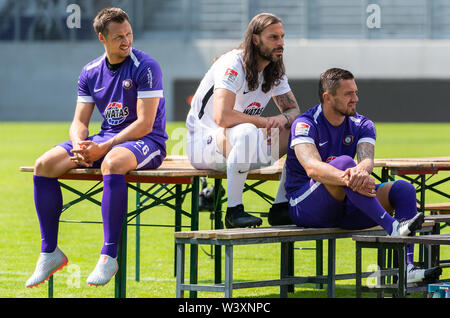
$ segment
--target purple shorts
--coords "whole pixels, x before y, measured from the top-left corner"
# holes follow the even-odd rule
[[[165,148],[148,136],[144,136],[138,140],[128,141],[114,146],[113,148],[118,147],[124,147],[132,151],[136,158],[138,164],[136,170],[155,169],[161,165],[166,155]],[[102,143],[114,137],[117,133],[109,132],[99,132],[98,134],[90,136],[86,139],[98,143]],[[70,152],[73,148],[71,140],[58,144],[68,152],[70,156],[74,155]],[[104,158],[103,157],[93,163],[93,168],[100,168],[102,162]]]
[[[311,182],[300,189],[293,195],[290,201],[290,215],[293,222],[297,225],[303,227],[324,228],[335,227],[352,230],[363,229],[379,225],[357,208],[346,198],[342,203],[331,196],[323,184],[311,180]]]

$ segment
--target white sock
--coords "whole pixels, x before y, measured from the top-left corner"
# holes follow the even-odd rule
[[[256,160],[257,148],[258,129],[253,124],[240,124],[228,130],[228,140],[232,146],[232,148],[227,158],[227,185],[228,207],[233,207],[242,203],[243,190],[251,163],[252,163]]]
[[[286,202],[288,201],[286,197],[287,194],[285,189],[286,175],[286,168],[284,164],[282,171],[280,179],[280,181],[277,193],[273,203],[281,203]]]

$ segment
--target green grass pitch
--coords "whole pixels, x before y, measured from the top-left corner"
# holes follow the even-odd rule
[[[31,173],[20,173],[19,166],[34,165],[34,160],[47,149],[68,138],[69,123],[0,123],[1,146],[0,151],[0,298],[28,298],[47,297],[47,283],[32,289],[25,288],[24,283],[34,270],[40,247],[39,226],[34,207],[32,177]],[[130,226],[128,233],[128,247],[127,297],[166,298],[175,297],[174,252],[173,229],[164,227],[142,227],[141,232],[141,263],[140,282],[135,282],[135,228]],[[55,275],[54,297],[75,298],[106,298],[114,296],[114,281],[101,288],[87,286],[86,279],[96,264],[103,240],[102,227],[98,224],[82,224],[60,223],[59,245],[69,258],[69,265]],[[377,123],[377,134],[376,158],[450,156],[450,123],[435,124],[413,123],[398,124],[392,123]],[[279,244],[236,247],[235,252],[234,275],[235,280],[276,279],[279,274]],[[296,261],[295,275],[313,275],[315,271],[315,251],[304,248],[315,246],[314,242],[296,243],[295,257]],[[346,273],[354,271],[354,243],[349,239],[337,240],[337,273]],[[89,203],[81,203],[65,212],[61,218],[72,220],[101,220],[100,208]],[[180,155],[185,153],[184,144],[185,132],[183,123],[168,123],[169,139],[168,154]],[[151,224],[173,224],[174,214],[163,207],[158,207],[141,215],[141,222]],[[199,250],[199,281],[212,282],[214,261],[206,254],[211,252],[208,246]],[[233,297],[279,297],[279,287],[266,287],[257,289],[234,290]],[[326,297],[326,290],[317,290],[314,285],[299,285],[289,297]],[[337,281],[337,297],[355,297],[354,281]],[[243,198],[248,210],[267,211],[270,206],[264,201],[250,195]],[[209,213],[204,212],[200,218],[200,228],[205,229],[210,227]],[[265,191],[275,194],[278,183],[270,182],[265,185]],[[444,198],[428,193],[427,202],[443,202]],[[86,190],[93,183],[72,181],[72,184]],[[366,268],[376,261],[375,255],[364,257]],[[221,293],[199,293],[199,297],[224,297]],[[450,183],[439,186],[442,192],[450,193]],[[450,259],[450,250],[442,248],[442,258]],[[90,129],[91,134],[98,132],[99,124],[94,122]],[[450,172],[440,172],[433,180],[448,176]],[[67,199],[71,196],[63,190],[63,196]],[[133,205],[134,197],[130,195],[129,204]],[[450,270],[445,268],[444,275],[449,276]],[[444,233],[450,232],[447,226]],[[183,225],[189,224],[185,219]],[[324,254],[326,258],[326,243]]]

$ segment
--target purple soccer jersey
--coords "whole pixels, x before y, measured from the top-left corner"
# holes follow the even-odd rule
[[[289,139],[289,146],[287,151],[286,168],[287,176],[285,186],[289,200],[303,194],[298,192],[301,189],[306,189],[305,185],[309,184],[310,180],[305,170],[301,165],[298,160],[293,149],[296,144],[303,143],[310,143],[315,144],[323,162],[329,162],[337,157],[344,155],[354,158],[355,156],[358,143],[363,142],[367,142],[375,144],[376,136],[376,130],[372,121],[361,115],[347,116],[342,124],[337,127],[332,126],[328,121],[323,114],[320,103],[295,119],[291,127],[291,133]]]
[[[129,125],[137,119],[136,106],[138,98],[146,98],[159,97],[160,99],[151,134],[146,135],[165,149],[165,142],[168,138],[165,128],[166,124],[165,109],[165,101],[163,93],[162,76],[161,70],[157,62],[149,55],[132,47],[130,54],[116,71],[109,70],[106,64],[106,54],[105,54],[86,65],[81,72],[78,82],[78,102],[94,102],[96,106],[103,118],[103,122],[101,128],[101,132],[119,132]]]

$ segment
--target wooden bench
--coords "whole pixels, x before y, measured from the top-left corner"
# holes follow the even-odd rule
[[[119,270],[115,277],[115,297],[126,298],[126,280],[127,226],[136,226],[136,280],[139,281],[140,254],[139,249],[140,245],[139,230],[140,226],[159,226],[140,223],[140,214],[158,205],[162,205],[175,212],[174,231],[182,231],[182,216],[187,217],[190,221],[189,230],[195,230],[199,229],[199,214],[198,203],[201,177],[213,178],[215,183],[215,190],[220,191],[222,179],[226,179],[226,173],[209,170],[198,170],[193,167],[186,156],[167,156],[159,168],[152,170],[139,170],[129,172],[125,177],[128,189],[136,193],[136,209],[128,211],[120,240],[118,256]],[[64,203],[63,212],[80,202],[87,200],[100,207],[102,203],[93,196],[102,192],[102,175],[100,169],[86,168],[77,168],[70,171],[58,178],[61,187],[76,195],[75,199]],[[249,171],[247,180],[256,180],[254,184],[246,185],[245,191],[258,191],[257,186],[264,182],[273,180],[279,181],[285,159],[281,159],[270,166]],[[97,183],[84,192],[72,184],[66,182],[67,180],[88,181],[94,181]],[[223,228],[221,209],[221,202],[216,202],[214,228]],[[34,166],[21,166],[20,172],[34,173]],[[191,247],[191,264],[196,259],[198,251],[196,246]],[[49,279],[49,297],[53,297],[53,277]],[[77,221],[64,219],[60,222],[91,223],[102,223],[94,221]],[[187,210],[182,207],[184,200],[190,195],[190,206]],[[216,262],[220,263],[221,254],[220,249],[216,249]],[[270,196],[260,191],[259,194],[270,200]],[[197,281],[193,272],[191,276],[192,281]],[[142,187],[146,184],[150,184],[147,189]]]
[[[289,286],[291,291],[294,284],[308,283],[327,284],[328,292],[328,297],[335,297],[335,281],[342,279],[353,279],[357,276],[353,273],[347,274],[336,274],[335,268],[336,264],[336,239],[345,238],[350,238],[355,235],[386,235],[385,231],[380,226],[362,230],[345,230],[337,228],[301,228],[294,225],[290,226],[281,226],[253,228],[189,231],[175,232],[175,237],[177,260],[176,297],[184,297],[184,291],[200,291],[223,292],[226,298],[231,298],[233,289],[262,287],[267,286],[280,286],[280,297],[287,297]],[[281,254],[279,279],[238,282],[233,282],[233,247],[242,245],[265,244],[270,243],[281,243]],[[225,246],[225,280],[223,284],[216,276],[214,284],[199,284],[195,282],[185,283],[185,244]],[[321,241],[328,240],[328,272],[326,276],[320,275],[309,277],[297,277],[293,275],[293,243],[300,241]],[[434,225],[434,221],[425,221],[421,231],[430,233]]]
[[[433,246],[450,245],[450,234],[443,235],[441,234],[435,234],[431,235],[427,235],[407,237],[376,236],[368,235],[358,236],[360,235],[353,236],[353,239],[356,243],[356,296],[361,297],[363,292],[375,292],[380,293],[389,292],[401,297],[405,297],[408,292],[427,291],[427,283],[407,283],[406,266],[406,246],[409,244],[419,244],[427,246]],[[380,278],[389,275],[398,275],[398,280],[396,284],[385,285],[382,278],[377,283],[369,287],[362,285],[362,279],[364,276],[362,270],[362,248],[393,249],[397,251],[399,260],[397,269],[393,272],[390,270],[385,270],[382,262],[378,262],[379,269],[375,275]],[[426,264],[427,269],[431,263],[431,257],[429,252]],[[450,281],[450,279],[442,279],[438,282],[445,282]]]

